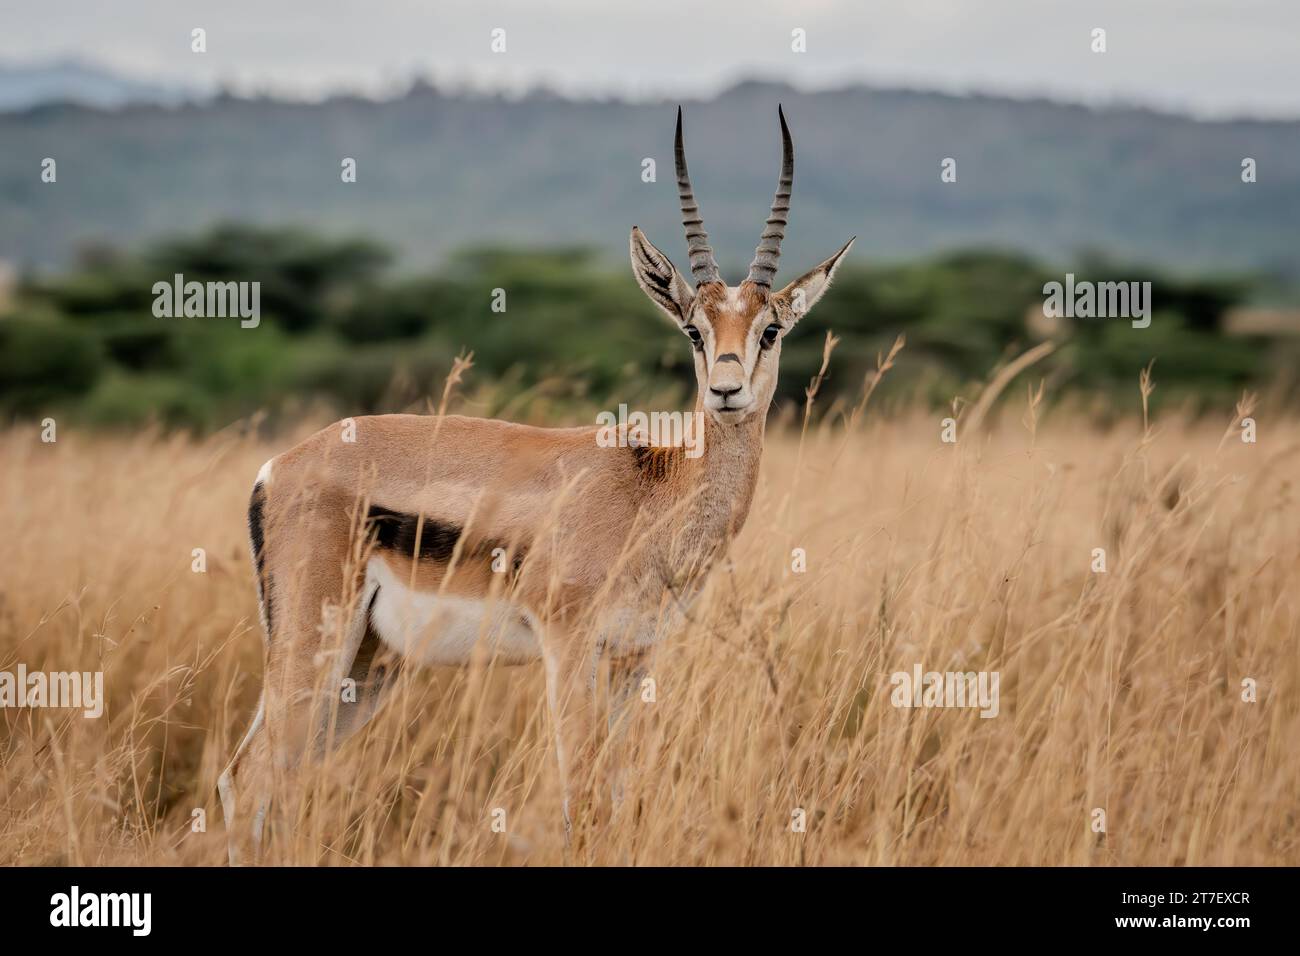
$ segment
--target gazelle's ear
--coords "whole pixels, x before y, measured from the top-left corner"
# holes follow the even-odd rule
[[[792,282],[771,298],[780,313],[792,323],[796,322],[811,309],[829,287],[835,272],[857,237],[853,237],[835,254],[811,270]]]
[[[638,284],[651,300],[679,325],[685,324],[691,308],[695,293],[688,282],[680,274],[670,260],[645,237],[638,227],[633,227],[630,240],[630,248],[633,270]]]

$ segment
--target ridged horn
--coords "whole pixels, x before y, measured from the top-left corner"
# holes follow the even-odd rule
[[[721,275],[705,231],[697,202],[694,197],[687,167],[683,140],[682,111],[679,105],[677,117],[675,145],[675,165],[684,227],[687,240],[691,272],[697,285],[708,282],[722,282]]]
[[[794,159],[792,141],[782,108],[778,105],[778,113],[781,127],[783,155],[780,177],[771,210],[749,271],[748,280],[756,285],[770,289],[777,270],[780,254],[780,247],[788,220],[792,188]]]

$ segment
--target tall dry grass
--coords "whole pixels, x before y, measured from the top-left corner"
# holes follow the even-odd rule
[[[1300,783],[1299,516],[1291,477],[1300,458],[1300,420],[1261,414],[1259,443],[1245,445],[1223,422],[1135,421],[1103,432],[1070,414],[1045,414],[1031,401],[944,445],[937,414],[773,430],[750,523],[694,608],[690,625],[660,648],[652,665],[656,700],[632,704],[625,801],[579,850],[565,849],[558,782],[540,667],[404,672],[398,694],[365,731],[305,774],[300,792],[276,805],[269,860],[305,864],[1296,864]],[[283,448],[225,434],[202,442],[150,434],[115,439],[68,431],[47,446],[35,427],[0,434],[4,507],[0,519],[0,669],[104,670],[108,709],[98,721],[67,710],[0,710],[0,864],[223,864],[226,845],[215,781],[245,729],[260,686],[261,642],[243,522],[248,493],[259,463]],[[997,670],[1001,675],[1000,716],[985,720],[968,710],[902,710],[891,705],[889,675],[918,663],[928,670]],[[1258,702],[1242,701],[1242,678],[1258,681]],[[192,548],[206,549],[207,573],[192,572]],[[1107,573],[1090,571],[1096,547],[1106,548]],[[807,552],[807,572],[791,571],[792,548]],[[806,832],[791,831],[795,809],[806,811]],[[1094,808],[1105,810],[1105,833],[1093,832]],[[206,832],[194,832],[195,810],[206,811]]]

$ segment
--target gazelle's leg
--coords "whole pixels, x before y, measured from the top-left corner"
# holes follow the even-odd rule
[[[610,660],[609,710],[608,723],[611,775],[610,794],[615,807],[622,802],[625,770],[626,736],[631,717],[628,706],[642,694],[644,680],[649,676],[650,650],[639,650],[631,654]]]
[[[276,757],[275,769],[291,773],[310,743],[315,757],[337,747],[359,730],[376,714],[397,665],[380,658],[378,637],[368,629],[368,599],[358,605],[332,675],[326,681],[320,699],[302,699],[296,708],[283,706],[273,724],[289,732],[287,738],[274,748],[267,727],[265,688],[253,723],[218,785],[228,832],[231,865],[260,859],[264,821],[268,809],[273,768],[271,757]],[[305,672],[310,667],[300,654],[297,660],[278,666],[268,666],[268,675],[279,670],[279,686],[302,684],[301,679],[290,678],[283,672],[291,666]],[[345,690],[342,677],[350,677],[355,683]],[[297,725],[309,721],[311,728],[305,731]]]
[[[555,728],[558,763],[564,794],[563,812],[567,840],[572,844],[575,827],[580,828],[590,817],[591,774],[595,752],[594,729],[596,674],[599,657],[595,649],[573,634],[563,632],[553,624],[547,630],[543,651],[546,673],[548,704]]]
[[[248,734],[219,783],[229,836],[232,864],[258,857],[275,776],[293,777],[304,755],[319,755],[362,725],[378,705],[374,682],[358,683],[355,699],[344,700],[343,677],[351,675],[357,653],[367,635],[368,612],[375,585],[368,581],[350,589],[345,588],[350,524],[345,506],[308,509],[292,517],[297,532],[277,549],[275,537],[268,537],[267,570],[274,583],[270,634],[265,661],[262,704]],[[340,628],[337,613],[348,612],[351,616]],[[352,600],[346,605],[340,604],[351,590]],[[281,519],[280,529],[290,523]]]
[[[322,744],[337,747],[367,724],[378,711],[401,666],[401,661],[383,648],[381,639],[375,631],[366,626],[361,635],[362,641],[352,650],[350,668],[346,676],[354,682],[347,698],[339,703],[332,727],[326,724]],[[362,624],[369,625],[364,618]]]
[[[341,744],[365,725],[378,709],[384,687],[388,683],[392,668],[386,661],[380,659],[379,638],[370,628],[370,609],[379,589],[375,580],[367,576],[344,633],[343,642],[337,652],[332,673],[326,682],[325,701],[327,705],[318,716],[318,738],[314,741],[317,757]]]
[[[261,704],[247,735],[219,782],[228,836],[230,865],[260,861],[265,820],[269,809],[274,772],[282,770],[293,770],[310,736],[311,700],[316,674],[312,663],[318,641],[300,639],[291,647],[286,631],[281,631],[268,649]]]
[[[218,786],[228,838],[228,853],[230,866],[239,866],[246,860],[246,844],[251,843],[255,855],[260,849],[261,830],[267,804],[265,792],[254,794],[250,800],[245,794],[245,809],[253,814],[247,839],[238,839],[235,822],[243,818],[239,812],[236,785],[236,778],[246,784],[250,778],[247,769],[250,764],[262,762],[253,758],[254,750],[259,751],[267,745],[264,737],[265,697],[263,693],[250,726],[226,770],[219,777]]]

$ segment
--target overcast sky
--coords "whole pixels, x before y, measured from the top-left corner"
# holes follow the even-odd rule
[[[1300,0],[718,0],[193,0],[0,0],[0,61],[23,63],[75,56],[135,77],[316,97],[338,89],[378,94],[402,87],[414,75],[514,90],[544,82],[567,93],[635,96],[704,94],[748,75],[781,78],[808,89],[859,81],[949,90],[999,92],[1091,102],[1136,102],[1205,115],[1300,116]],[[208,53],[190,53],[190,30],[198,25],[208,32]],[[505,28],[507,52],[490,52],[490,30]],[[1091,30],[1106,29],[1108,52],[1091,53]],[[807,53],[791,52],[791,30],[807,32]]]

